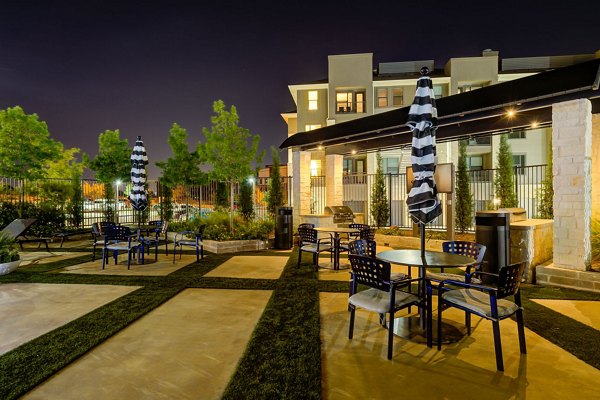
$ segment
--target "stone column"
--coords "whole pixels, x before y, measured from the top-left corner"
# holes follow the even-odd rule
[[[331,154],[333,155],[326,155],[325,186],[326,184],[326,206],[334,206],[343,204],[343,155]]]
[[[579,99],[560,103],[553,104],[552,111],[553,180],[554,192],[554,247],[553,258],[555,267],[583,271],[590,269],[591,258],[590,223],[592,203],[591,176],[592,126],[591,102],[586,99]]]
[[[293,151],[292,155],[293,173],[292,191],[293,205],[293,218],[294,230],[296,230],[298,225],[302,222],[301,215],[310,214],[311,188],[311,177],[310,172],[311,153],[304,151]]]
[[[592,117],[592,168],[592,218],[600,220],[600,114],[593,114]]]

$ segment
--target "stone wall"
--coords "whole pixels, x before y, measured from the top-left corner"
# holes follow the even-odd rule
[[[537,266],[551,260],[553,256],[553,220],[531,219],[512,223],[510,225],[511,257],[511,263],[525,261],[527,266],[524,275],[526,282],[535,282],[535,271]]]

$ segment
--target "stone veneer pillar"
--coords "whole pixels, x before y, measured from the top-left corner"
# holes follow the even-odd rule
[[[593,114],[592,117],[592,168],[592,218],[600,220],[600,114]]]
[[[335,206],[343,204],[343,155],[333,154],[331,155],[326,155],[326,169],[325,173],[326,197],[326,206]]]
[[[592,124],[591,103],[586,98],[553,104],[552,111],[553,178],[554,192],[554,246],[553,259],[555,267],[583,271],[590,269],[591,256],[590,223],[592,204],[592,179],[591,175],[592,133]]]
[[[310,214],[311,190],[311,171],[310,167],[311,159],[311,153],[304,151],[295,151],[292,153],[293,175],[292,189],[293,207],[293,219],[294,231],[296,230],[298,225],[302,222],[301,215]]]

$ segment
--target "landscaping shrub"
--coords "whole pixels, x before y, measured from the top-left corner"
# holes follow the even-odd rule
[[[229,229],[229,221],[230,215],[226,212],[214,212],[204,217],[192,219],[184,222],[173,223],[169,226],[171,231],[180,231],[191,230],[196,231],[200,225],[206,224],[203,239],[222,241],[227,240],[249,240],[254,239],[263,240],[267,240],[269,235],[274,229],[274,223],[269,220],[254,220],[246,221],[243,217],[236,215],[234,219],[234,228],[232,233]]]
[[[3,203],[0,209],[0,225],[4,227],[17,218],[33,218],[38,221],[28,229],[27,234],[34,236],[49,236],[55,233],[63,231],[65,226],[65,216],[63,212],[47,205],[37,205],[30,203],[23,203],[22,217],[19,217],[19,204]]]

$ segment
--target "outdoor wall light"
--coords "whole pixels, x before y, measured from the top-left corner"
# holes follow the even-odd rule
[[[539,123],[535,121],[534,120],[531,124],[532,129],[533,128],[537,128],[539,125]]]
[[[321,145],[319,145],[318,148],[319,151],[323,150],[325,148]]]
[[[351,152],[353,156],[354,155],[356,154],[356,150],[352,150]]]

